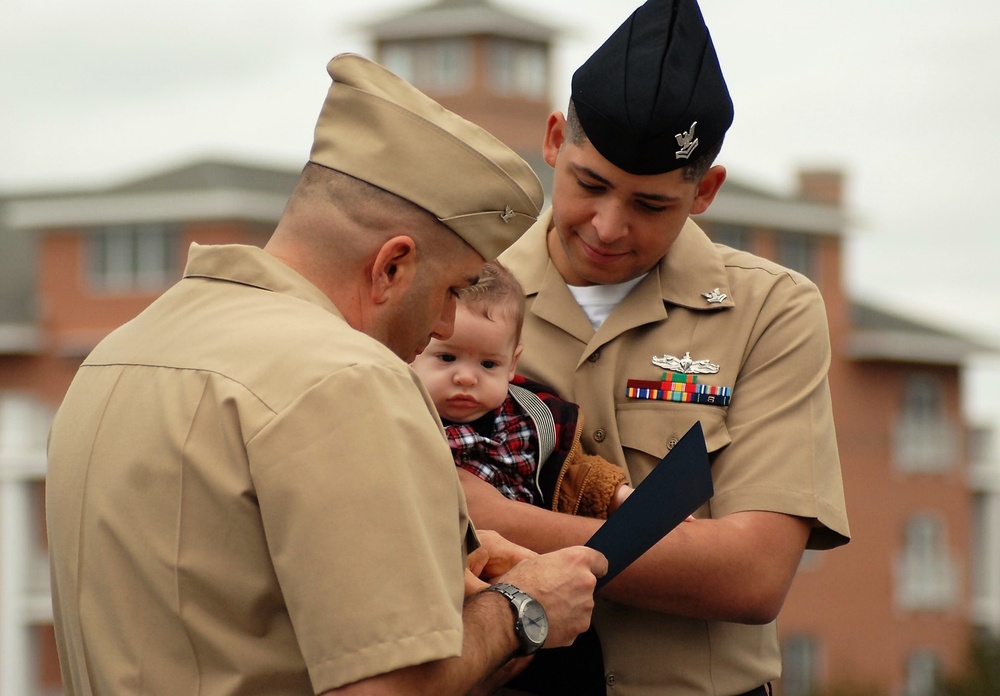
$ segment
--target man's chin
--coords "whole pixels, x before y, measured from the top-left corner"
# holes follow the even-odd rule
[[[398,356],[402,360],[408,364],[412,364],[418,355],[419,355],[423,352],[421,348],[420,350],[412,350],[408,353],[397,350],[391,351]]]

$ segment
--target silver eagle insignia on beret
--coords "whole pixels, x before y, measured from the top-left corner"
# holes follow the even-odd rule
[[[654,356],[651,361],[656,366],[667,370],[684,374],[713,374],[719,372],[720,366],[707,360],[693,360],[687,351],[681,359],[671,355]]]
[[[677,143],[680,148],[675,154],[676,159],[688,159],[691,155],[699,143],[698,139],[694,137],[697,121],[694,121],[689,130],[675,135]]]

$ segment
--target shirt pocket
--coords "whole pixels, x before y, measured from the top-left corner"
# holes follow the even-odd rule
[[[630,403],[618,407],[617,418],[622,448],[627,462],[633,485],[637,485],[677,443],[697,421],[701,422],[710,457],[730,444],[731,440],[725,421],[725,410],[717,407],[692,404],[638,404]]]

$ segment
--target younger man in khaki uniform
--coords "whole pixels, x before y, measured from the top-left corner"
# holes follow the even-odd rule
[[[377,65],[346,54],[327,66],[333,80],[317,126],[310,160],[266,249],[240,246],[192,247],[184,278],[132,321],[109,335],[84,362],[56,417],[50,437],[47,509],[56,633],[66,693],[83,695],[395,693],[460,694],[485,683],[508,658],[546,643],[553,646],[566,645],[589,624],[593,587],[607,566],[600,555],[583,547],[540,557],[486,532],[478,544],[432,402],[407,364],[433,337],[451,333],[457,291],[475,282],[484,258],[492,258],[517,237],[537,214],[542,192],[528,166],[485,132],[453,115]],[[490,587],[474,575],[508,584]]]
[[[694,0],[649,0],[575,73],[569,112],[550,115],[542,153],[554,172],[552,209],[500,258],[523,283],[528,303],[520,370],[578,404],[589,417],[583,445],[612,462],[626,462],[630,482],[636,486],[696,420],[702,423],[711,457],[715,495],[692,522],[679,527],[606,587],[595,610],[595,626],[603,644],[608,694],[682,696],[764,694],[781,669],[775,622],[804,548],[824,549],[846,543],[849,536],[827,378],[831,352],[823,302],[815,285],[802,275],[746,253],[713,244],[688,216],[706,211],[725,179],[725,169],[712,165],[734,112],[707,28]],[[600,523],[510,503],[471,476],[462,476],[474,520],[540,552],[586,541]]]

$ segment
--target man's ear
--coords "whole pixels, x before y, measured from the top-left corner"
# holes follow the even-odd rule
[[[691,212],[694,215],[705,212],[711,205],[726,179],[727,173],[725,168],[720,165],[713,165],[706,173],[699,182]]]
[[[415,242],[410,236],[400,235],[387,240],[378,250],[371,269],[371,287],[370,296],[373,304],[382,304],[408,289],[416,275],[416,259]]]
[[[557,155],[565,140],[565,134],[566,122],[565,117],[560,111],[555,111],[548,116],[542,150],[544,160],[550,166],[554,168]]]

